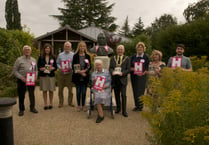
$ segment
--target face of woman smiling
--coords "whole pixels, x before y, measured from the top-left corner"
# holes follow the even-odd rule
[[[50,53],[50,48],[48,47],[45,48],[45,53],[48,54]]]
[[[144,53],[144,47],[141,45],[139,45],[136,49],[138,55],[142,55],[140,54]]]
[[[152,58],[154,62],[155,61],[159,61],[160,59],[159,55],[156,53],[155,53]]]

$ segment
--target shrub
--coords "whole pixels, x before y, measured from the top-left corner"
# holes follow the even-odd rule
[[[196,56],[192,56],[194,57],[190,57],[190,58],[192,65],[194,71],[195,71],[203,67],[208,67],[207,64],[208,63],[207,60],[207,56],[202,56],[199,58]]]
[[[16,80],[14,76],[13,74],[12,76],[12,69],[14,69],[10,66],[2,63],[0,63],[0,79],[1,77],[0,82],[0,97],[15,97],[17,96],[16,85]]]
[[[164,68],[162,73],[162,77],[158,79],[156,78],[149,78],[151,79],[153,95],[148,95],[143,97],[144,103],[150,109],[142,114],[149,120],[151,125],[153,134],[149,136],[151,143],[157,145],[192,145],[202,143],[200,144],[204,145],[208,144],[208,139],[209,133],[208,129],[204,130],[201,128],[209,124],[209,119],[209,72],[207,68],[203,68],[195,72],[184,72],[180,69],[173,70],[169,68]],[[190,139],[193,134],[195,139]]]

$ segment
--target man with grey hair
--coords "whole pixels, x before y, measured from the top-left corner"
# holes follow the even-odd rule
[[[110,62],[110,73],[112,76],[112,87],[114,90],[116,102],[117,108],[116,113],[119,113],[121,110],[122,107],[122,114],[124,117],[128,117],[128,114],[126,110],[127,98],[126,94],[127,82],[127,76],[130,71],[130,61],[129,57],[124,55],[125,49],[123,45],[119,45],[116,50],[117,55],[113,57],[112,58]],[[121,104],[122,101],[122,106]]]
[[[25,105],[24,107],[24,102],[26,90],[27,89],[29,93],[30,105],[30,111],[34,113],[38,113],[38,112],[35,108],[35,97],[34,92],[35,86],[26,86],[26,74],[29,73],[34,73],[34,71],[37,77],[37,69],[36,60],[32,57],[31,56],[32,51],[30,46],[26,45],[23,48],[23,56],[22,56],[18,58],[17,59],[14,65],[13,70],[14,74],[18,80],[17,81],[17,88],[19,100],[19,116],[23,116],[24,115]]]
[[[72,107],[74,107],[73,103],[72,102],[73,98],[72,87],[72,65],[73,57],[74,53],[72,51],[71,53],[72,44],[68,41],[64,43],[64,51],[59,54],[57,60],[57,66],[59,69],[58,83],[59,89],[58,93],[59,97],[59,108],[63,107],[64,99],[63,90],[65,86],[68,88],[68,105]]]

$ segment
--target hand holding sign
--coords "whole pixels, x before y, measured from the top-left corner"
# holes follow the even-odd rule
[[[142,75],[143,73],[143,63],[141,62],[135,62],[134,65],[134,74],[138,75]]]
[[[97,76],[95,80],[95,82],[93,88],[99,91],[102,91],[104,89],[106,78],[103,76]]]
[[[70,60],[64,60],[66,61],[61,61],[61,70],[63,73],[70,72]]]
[[[36,73],[34,72],[29,72],[27,73],[26,74],[26,86],[35,86],[36,77]]]
[[[171,68],[181,67],[182,63],[182,57],[172,57],[171,64]]]

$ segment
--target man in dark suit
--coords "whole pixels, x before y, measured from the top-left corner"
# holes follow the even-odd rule
[[[112,76],[112,86],[114,90],[116,101],[117,108],[116,113],[119,113],[121,110],[121,97],[122,99],[122,114],[124,117],[128,117],[128,113],[126,111],[126,106],[127,98],[126,94],[127,82],[127,76],[130,70],[130,64],[129,57],[124,55],[125,49],[123,45],[119,45],[116,50],[117,55],[111,58],[110,63],[110,72]]]

